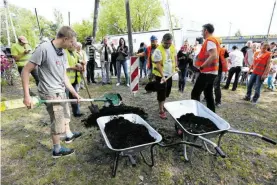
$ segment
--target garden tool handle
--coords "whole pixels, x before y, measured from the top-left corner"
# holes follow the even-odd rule
[[[273,140],[267,137],[263,136],[262,135],[262,140],[266,141],[274,145],[276,145],[276,141]]]
[[[52,100],[40,100],[40,103],[62,103],[77,102],[78,100],[76,99],[54,99]],[[80,99],[79,98],[79,102],[87,102],[102,101],[106,101],[103,99]]]
[[[176,72],[172,74],[167,77],[164,82],[161,82],[161,84],[165,83],[168,79],[172,77],[179,72]]]
[[[215,149],[219,155],[223,158],[227,157],[226,156],[226,154],[222,151],[220,147],[216,146]]]

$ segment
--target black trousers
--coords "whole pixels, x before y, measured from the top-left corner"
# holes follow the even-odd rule
[[[38,70],[36,67],[32,72],[31,70],[31,74],[35,80],[36,86],[38,86],[39,82],[38,74]],[[21,73],[24,67],[22,66],[18,66],[18,71],[21,76]]]
[[[160,102],[165,101],[166,98],[169,97],[170,93],[171,93],[172,83],[172,78],[169,78],[165,83],[166,88],[157,92],[157,100]],[[155,76],[156,81],[159,83],[161,82],[161,77],[157,76]]]
[[[95,82],[94,76],[95,74],[94,72],[95,68],[95,62],[93,61],[88,61],[87,66],[87,81],[88,83]]]
[[[117,76],[116,62],[117,61],[114,62],[113,60],[110,65],[110,71],[112,76],[115,75],[113,76]]]
[[[235,81],[234,81],[232,90],[236,90],[239,78],[240,73],[241,71],[241,67],[239,66],[235,67],[230,68],[228,76],[226,83],[227,84],[223,87],[226,89],[228,89],[233,76],[235,73]]]
[[[214,81],[214,87],[215,99],[215,103],[217,104],[221,103],[221,90],[220,85],[222,78],[222,73],[223,72],[219,71],[217,76]]]
[[[204,91],[205,99],[206,97],[207,106],[208,108],[214,112],[215,112],[215,106],[213,94],[213,87],[214,81],[217,75],[211,74],[200,73],[200,74],[196,81],[192,91],[191,94],[191,99],[195,100],[200,101],[200,97],[202,92]]]

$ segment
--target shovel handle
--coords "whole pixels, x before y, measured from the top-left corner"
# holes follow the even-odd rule
[[[164,82],[161,82],[161,84],[165,83],[168,79],[172,77],[179,72],[176,72],[172,74],[167,77]]]
[[[40,103],[66,103],[73,102],[77,102],[77,99],[56,99],[54,100],[40,100]],[[91,102],[96,101],[98,100],[92,99],[79,99],[79,102]]]
[[[222,151],[220,147],[216,146],[215,149],[219,155],[223,158],[227,157],[226,156],[226,154]]]
[[[266,141],[274,145],[276,145],[276,141],[273,140],[267,137],[263,136],[262,135],[262,140]]]

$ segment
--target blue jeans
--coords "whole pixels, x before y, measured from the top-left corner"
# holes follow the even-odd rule
[[[144,72],[144,76],[146,77],[147,76],[146,67],[146,62],[148,61],[144,60],[146,61],[140,61],[140,78],[142,78],[142,72]]]
[[[185,87],[186,81],[187,72],[187,68],[183,69],[181,69],[178,73],[179,79],[178,83],[179,87],[179,91],[183,92]]]
[[[73,115],[77,115],[80,114],[80,104],[78,103],[73,102],[72,104],[71,102],[71,104]],[[70,93],[68,89],[66,89],[66,94],[69,99],[75,99],[75,97]],[[72,85],[76,92],[78,92],[78,85],[79,84],[76,83],[72,84]]]
[[[122,81],[120,80],[121,74],[121,66],[123,66],[123,70],[125,75],[127,85],[128,84],[129,84],[128,78],[129,80],[128,75],[127,62],[126,60],[122,60],[122,61],[117,60],[116,62],[117,74],[117,82],[119,83]]]
[[[257,102],[258,98],[260,97],[260,93],[261,87],[263,83],[263,80],[261,80],[261,76],[257,75],[252,73],[250,79],[248,83],[247,90],[246,98],[250,99],[251,97],[253,85],[255,84],[255,91],[254,95],[252,99],[252,101]]]
[[[269,88],[273,90],[275,90],[275,86],[273,82],[274,82],[274,80],[273,76],[268,76],[268,82],[267,80],[268,88]]]

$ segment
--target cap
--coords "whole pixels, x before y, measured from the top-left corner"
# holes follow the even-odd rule
[[[150,38],[151,41],[158,40],[156,36],[152,35]]]
[[[25,44],[28,44],[28,39],[27,41],[26,37],[22,36],[20,36],[19,35],[18,40]]]

